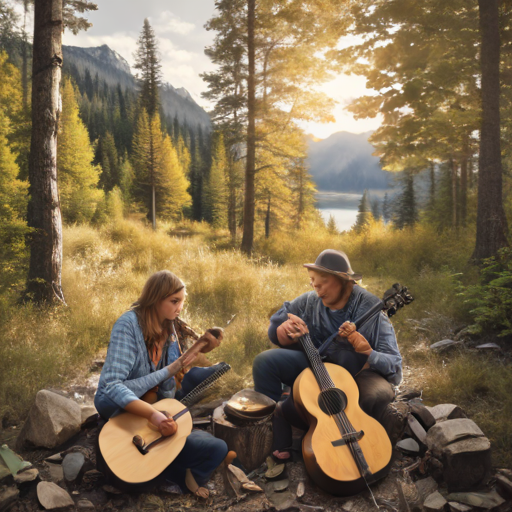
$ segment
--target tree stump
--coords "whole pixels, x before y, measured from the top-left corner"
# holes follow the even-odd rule
[[[239,421],[235,424],[228,420],[224,412],[224,404],[215,409],[212,419],[213,435],[227,443],[229,450],[234,450],[246,471],[251,471],[259,467],[270,453],[272,445],[273,437],[271,416],[258,421]]]

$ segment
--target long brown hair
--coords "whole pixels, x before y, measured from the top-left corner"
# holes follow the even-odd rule
[[[143,333],[144,339],[149,351],[153,350],[156,343],[163,338],[167,339],[171,333],[172,325],[172,321],[168,320],[164,321],[163,325],[159,324],[156,308],[157,304],[162,300],[180,291],[185,288],[184,283],[174,274],[167,270],[162,270],[151,275],[146,282],[138,300],[131,305],[131,309],[137,314],[138,320]]]

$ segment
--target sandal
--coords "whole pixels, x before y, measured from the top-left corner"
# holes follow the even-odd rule
[[[204,487],[200,487],[192,474],[191,470],[187,468],[186,470],[185,483],[187,488],[197,497],[204,499],[208,499],[209,495],[209,490]]]

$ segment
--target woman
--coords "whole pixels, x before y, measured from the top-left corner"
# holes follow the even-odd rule
[[[182,354],[173,324],[182,310],[186,295],[185,284],[171,272],[165,270],[156,273],[149,277],[138,300],[118,319],[113,327],[105,363],[102,370],[95,399],[96,408],[104,421],[124,410],[143,417],[158,428],[162,436],[172,436],[178,430],[175,421],[154,408],[151,403],[163,398],[173,398],[176,390],[175,375],[186,366],[190,365],[200,353],[207,353],[220,345],[222,333],[215,337],[208,331],[196,341],[189,350]],[[183,450],[158,478],[145,484],[131,485],[130,490],[146,490],[158,483],[168,480],[179,485],[183,492],[190,491],[201,497],[208,498],[208,490],[203,487],[228,452],[226,443],[202,431],[193,431],[188,437]],[[109,472],[113,482],[119,486],[123,484]]]

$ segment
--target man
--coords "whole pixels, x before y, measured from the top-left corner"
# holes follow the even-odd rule
[[[277,401],[281,398],[283,384],[292,387],[296,378],[310,363],[297,342],[299,337],[309,331],[313,343],[327,357],[326,361],[341,365],[351,373],[359,387],[361,408],[384,425],[393,442],[397,434],[396,429],[402,430],[404,423],[401,412],[389,406],[394,397],[393,385],[398,385],[402,379],[401,358],[392,324],[384,313],[380,313],[365,323],[357,333],[353,323],[379,301],[377,297],[355,283],[363,276],[353,272],[346,254],[332,249],[327,249],[320,254],[314,264],[305,264],[314,291],[305,293],[291,302],[285,302],[281,309],[271,317],[268,333],[270,340],[281,348],[265,351],[257,356],[253,364],[253,376],[256,390]],[[276,408],[274,419],[274,457],[281,459],[288,459],[292,440],[290,424],[306,430],[307,425],[295,409],[292,395]]]

